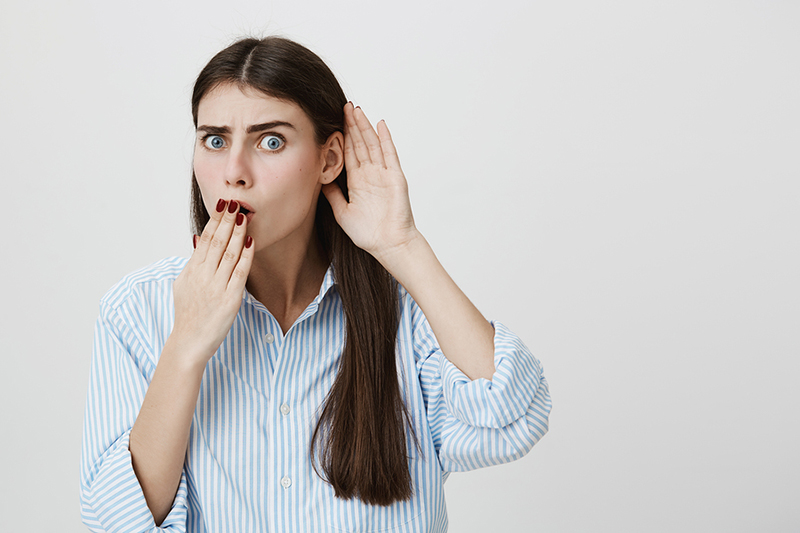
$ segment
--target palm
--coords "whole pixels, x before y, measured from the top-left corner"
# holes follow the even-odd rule
[[[413,236],[415,229],[408,196],[407,184],[388,129],[382,120],[378,125],[377,134],[360,108],[354,108],[348,103],[345,107],[346,127],[344,153],[348,179],[349,203],[335,184],[327,185],[324,191],[331,204],[337,221],[356,245],[375,256],[379,256],[404,245]]]

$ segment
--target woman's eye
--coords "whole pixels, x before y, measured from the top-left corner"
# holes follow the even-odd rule
[[[204,142],[207,147],[214,150],[218,150],[224,147],[224,141],[221,137],[216,135],[213,135],[206,138]]]
[[[282,138],[272,135],[268,135],[263,138],[260,143],[261,147],[267,150],[274,151],[279,149],[283,146],[284,142]]]

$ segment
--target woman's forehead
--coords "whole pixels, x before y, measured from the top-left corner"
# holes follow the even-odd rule
[[[298,130],[311,126],[310,120],[302,109],[294,102],[267,95],[262,92],[250,87],[241,87],[236,84],[221,84],[209,91],[200,101],[198,108],[198,126],[203,125],[242,127],[263,122],[280,121],[292,123]]]

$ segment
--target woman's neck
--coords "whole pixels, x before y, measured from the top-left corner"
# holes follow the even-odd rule
[[[295,245],[288,243],[278,243],[265,249],[256,252],[246,286],[248,291],[270,311],[280,325],[284,335],[299,316],[317,295],[328,267],[328,260],[314,231],[306,245]]]

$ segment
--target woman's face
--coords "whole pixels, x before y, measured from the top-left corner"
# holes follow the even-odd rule
[[[316,203],[322,184],[334,180],[339,171],[329,169],[326,163],[326,147],[317,145],[313,124],[303,110],[294,103],[267,96],[255,90],[245,88],[243,92],[237,85],[227,84],[218,87],[206,94],[199,103],[197,134],[194,156],[194,171],[207,210],[211,213],[219,199],[238,201],[246,209],[248,226],[247,233],[253,237],[257,251],[279,242],[289,244],[307,242],[313,228]]]

